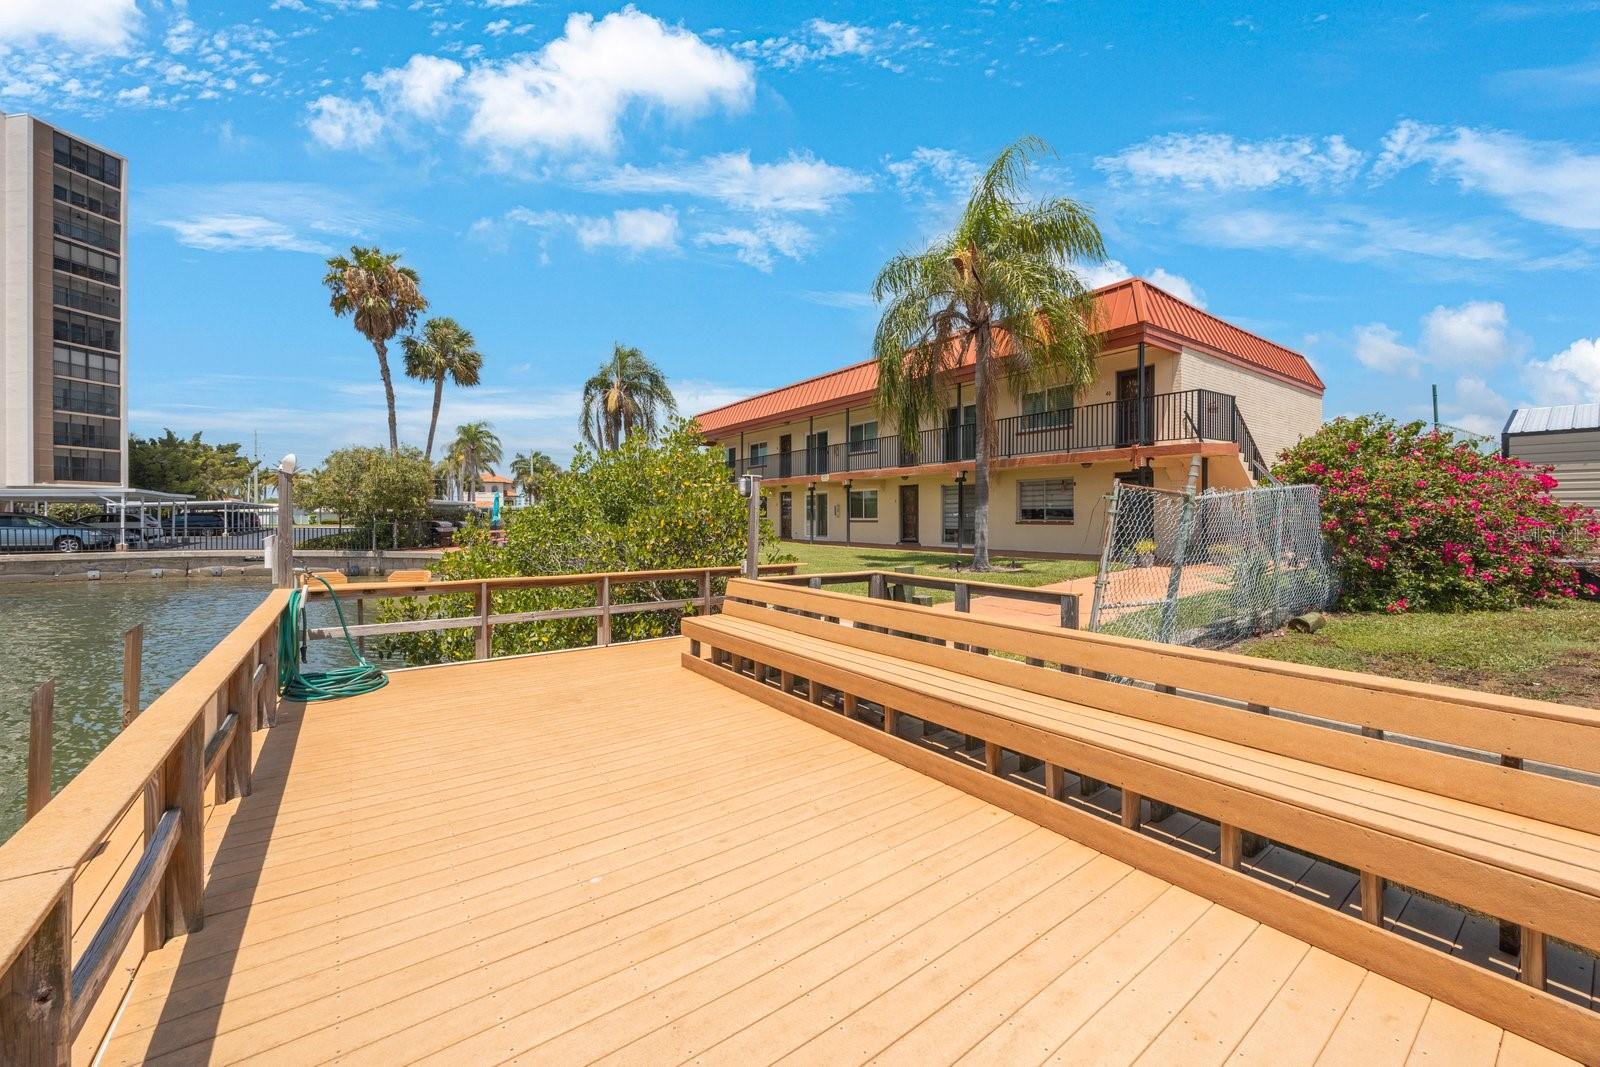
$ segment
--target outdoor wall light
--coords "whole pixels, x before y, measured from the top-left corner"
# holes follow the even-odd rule
[[[284,456],[280,462],[278,469],[283,473],[291,475],[295,474],[297,469],[297,459],[295,453],[289,453]]]

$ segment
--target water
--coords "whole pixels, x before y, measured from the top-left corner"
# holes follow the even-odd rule
[[[0,841],[10,836],[22,822],[25,809],[26,762],[30,695],[45,679],[56,679],[53,784],[59,790],[118,733],[121,727],[122,632],[141,622],[145,628],[140,706],[146,706],[186,672],[262,601],[271,588],[265,579],[206,579],[36,584],[0,589]],[[344,648],[327,641],[314,644],[316,666]],[[313,612],[313,624],[321,624],[321,609]]]

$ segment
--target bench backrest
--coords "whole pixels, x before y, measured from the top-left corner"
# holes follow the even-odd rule
[[[1524,758],[1578,772],[1592,783],[1600,767],[1600,711],[1117,637],[957,615],[947,611],[764,582],[730,581],[725,612],[1039,693],[1168,725],[1592,832],[1600,832],[1600,789],[1581,781],[1518,769],[1495,759],[1474,758],[1363,736],[1348,727],[1361,726],[1475,752]],[[960,646],[1020,657],[1084,673],[1046,670],[997,655],[975,655]],[[1267,708],[1293,716],[1261,714]]]

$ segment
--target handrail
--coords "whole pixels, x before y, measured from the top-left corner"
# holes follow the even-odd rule
[[[212,748],[219,801],[250,793],[250,734],[268,717],[276,691],[253,684],[264,666],[275,675],[277,631],[289,592],[276,589],[192,668],[131,722],[64,789],[0,847],[0,1063],[65,1062],[68,1049],[115,972],[115,965],[143,916],[147,949],[203,924],[205,751]],[[147,816],[146,844],[112,909],[75,963],[72,958],[73,878],[153,786],[156,799]],[[204,736],[212,706],[221,729]]]
[[[319,583],[309,583],[304,587],[311,598],[332,596],[359,604],[372,600],[474,593],[475,611],[466,615],[372,623],[358,622],[348,626],[308,628],[306,637],[319,640],[341,637],[346,633],[357,638],[466,629],[476,630],[475,660],[492,658],[492,633],[494,626],[588,618],[596,619],[596,646],[611,644],[613,618],[618,615],[687,609],[693,605],[709,615],[724,599],[713,591],[713,579],[739,577],[742,567],[725,566],[626,572],[613,572],[396,582],[338,584],[331,591]],[[593,587],[596,603],[588,606],[497,613],[492,610],[493,594],[499,590]],[[615,601],[614,590],[619,585],[698,580],[697,596],[671,600]],[[765,576],[792,575],[798,563],[760,564],[757,572]]]
[[[924,588],[953,592],[955,596],[955,611],[970,612],[970,596],[977,595],[1058,606],[1060,610],[1059,625],[1065,628],[1076,629],[1079,624],[1079,594],[966,579],[918,575],[902,571],[862,570],[857,571],[764,578],[765,582],[822,589],[828,586],[867,583],[869,597],[874,599],[905,600],[896,590]]]
[[[1121,399],[997,419],[988,452],[993,459],[1150,445],[1167,442],[1216,440],[1244,444],[1236,429],[1238,402],[1233,395],[1200,388],[1145,396],[1142,415],[1138,399]],[[974,425],[930,427],[916,432],[909,443],[896,434],[766,454],[762,462],[752,463],[748,456],[737,456],[732,470],[739,474],[754,472],[768,478],[805,477],[972,461],[977,450]]]

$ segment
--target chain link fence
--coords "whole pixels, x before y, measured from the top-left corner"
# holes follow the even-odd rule
[[[1240,491],[1211,491],[1197,495],[1119,482],[1114,490],[1089,627],[1100,632],[1163,642],[1216,648],[1275,629],[1297,615],[1329,606],[1337,592],[1323,537],[1317,487],[1304,485],[1264,487]]]

